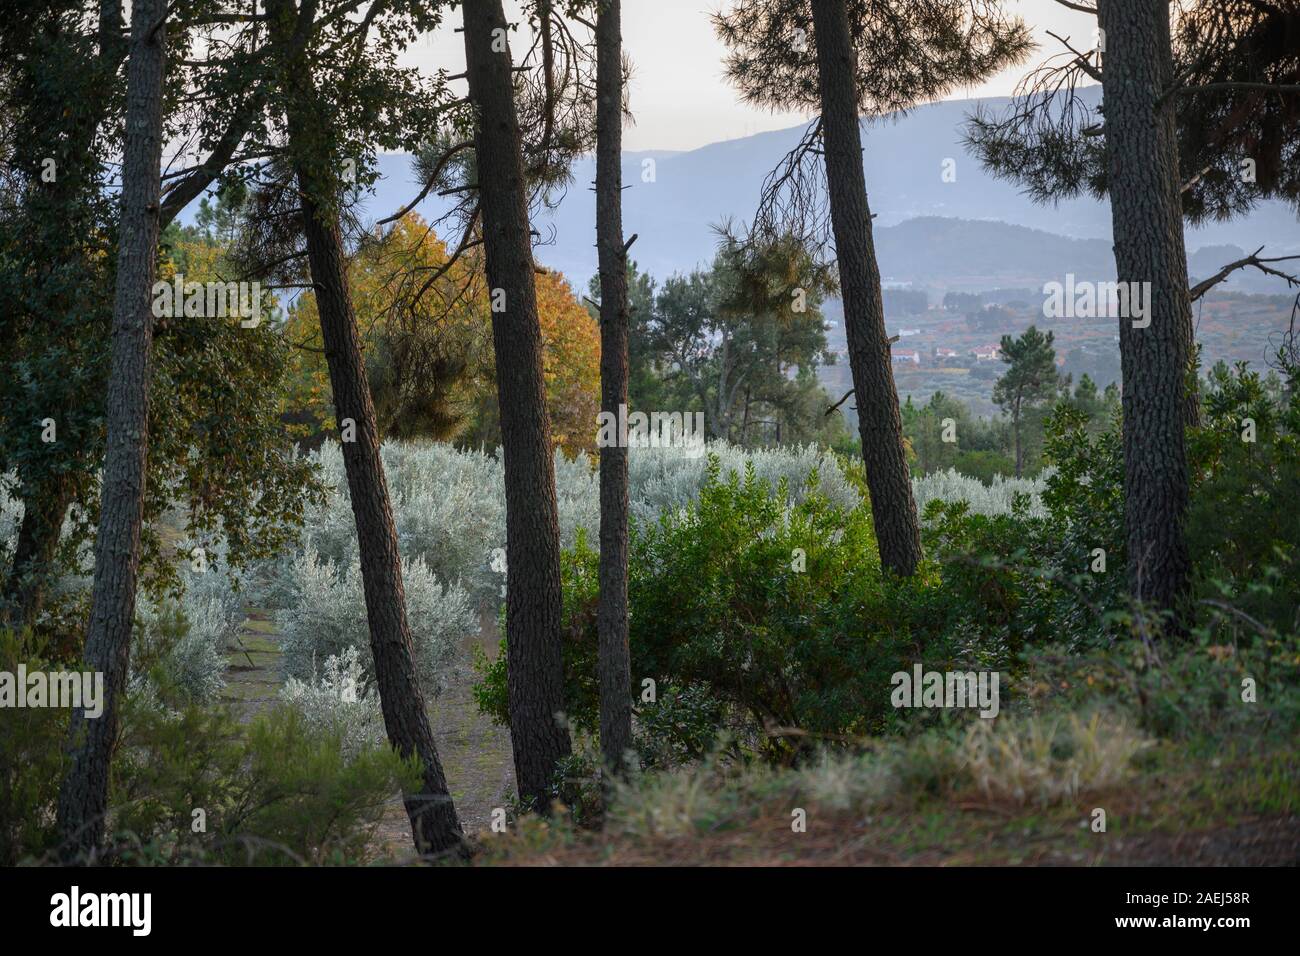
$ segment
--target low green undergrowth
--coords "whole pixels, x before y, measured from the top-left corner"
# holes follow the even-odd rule
[[[150,646],[139,663],[148,673],[134,681],[123,707],[120,735],[113,761],[105,845],[97,859],[113,864],[243,864],[276,865],[354,863],[364,859],[372,833],[395,793],[419,783],[419,768],[385,746],[346,747],[342,730],[308,722],[295,706],[279,705],[245,725],[223,706],[196,702],[169,677],[167,649]],[[64,771],[70,711],[65,708],[0,708],[0,864],[51,863],[58,859],[59,841],[54,811]],[[80,669],[73,662],[49,659],[43,646],[29,635],[0,630],[0,670],[15,672],[21,663],[28,671]]]

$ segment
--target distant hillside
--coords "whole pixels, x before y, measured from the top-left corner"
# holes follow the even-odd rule
[[[1034,204],[1013,185],[992,178],[959,145],[963,118],[981,104],[993,109],[1005,108],[1009,99],[950,100],[864,125],[864,168],[879,241],[882,271],[903,281],[938,282],[955,287],[974,287],[991,275],[1002,285],[1017,276],[1026,280],[1107,269],[1111,214],[1107,204],[1088,199],[1067,200],[1053,207]],[[718,240],[712,226],[729,219],[743,222],[751,217],[762,180],[801,136],[801,127],[717,143],[686,152],[627,153],[624,158],[624,230],[640,235],[632,254],[644,270],[660,277],[710,262]],[[573,182],[558,209],[539,218],[535,225],[551,243],[538,249],[538,259],[582,286],[595,271],[593,161],[584,158],[573,169]],[[1189,251],[1212,245],[1232,245],[1246,250],[1267,243],[1271,253],[1300,252],[1300,232],[1294,214],[1280,204],[1270,203],[1245,220],[1213,224],[1187,233]],[[367,209],[376,217],[394,212],[418,192],[407,156],[387,155],[380,160],[384,177]],[[948,157],[956,160],[956,182],[942,182],[942,164]],[[899,233],[888,229],[919,218]],[[968,221],[945,227],[941,219]],[[420,212],[437,211],[427,200]],[[1203,270],[1194,256],[1194,274]]]
[[[877,250],[883,281],[973,290],[1020,286],[1040,287],[1044,282],[1062,278],[1066,270],[1081,278],[1097,280],[1114,277],[1114,260],[1109,241],[1098,239],[1075,239],[1004,222],[982,221],[928,216],[877,229]]]

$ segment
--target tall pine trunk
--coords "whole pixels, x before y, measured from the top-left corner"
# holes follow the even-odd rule
[[[1120,282],[1150,282],[1150,326],[1138,329],[1131,318],[1120,318],[1126,537],[1129,585],[1132,596],[1159,609],[1176,612],[1189,587],[1190,558],[1183,531],[1190,491],[1183,425],[1196,419],[1194,396],[1187,396],[1186,379],[1193,348],[1173,98],[1157,102],[1173,79],[1168,3],[1163,0],[1106,0],[1099,5],[1099,21],[1106,37],[1103,71],[1103,101],[1108,178],[1117,277]]]
[[[596,226],[601,292],[601,411],[619,418],[619,408],[628,401],[628,310],[627,255],[623,240],[621,200],[621,164],[623,87],[620,0],[606,0],[597,17],[597,113]],[[628,449],[619,441],[600,449],[600,535],[598,627],[598,663],[600,698],[600,737],[604,765],[616,774],[622,771],[627,751],[632,747],[628,594]]]
[[[1014,416],[1013,425],[1015,460],[1015,477],[1019,479],[1022,475],[1023,456],[1022,449],[1022,414],[1019,405],[1017,401],[1017,407]]]
[[[92,606],[85,653],[88,666],[105,676],[101,716],[87,719],[84,709],[73,710],[69,734],[71,760],[58,800],[58,822],[65,859],[94,851],[102,839],[107,809],[111,759],[118,728],[118,708],[126,682],[139,567],[148,447],[150,357],[152,341],[152,287],[155,280],[159,223],[165,29],[161,24],[167,0],[135,0],[128,70],[121,218],[107,407],[107,450],[102,480],[101,513],[96,542]]]
[[[404,757],[417,756],[422,764],[422,789],[403,795],[415,845],[420,853],[455,851],[463,846],[463,836],[436,747],[415,669],[398,542],[381,455],[377,423],[344,269],[342,245],[337,218],[324,218],[311,200],[310,175],[301,165],[297,172],[304,196],[302,219],[337,421],[355,422],[355,440],[341,443],[357,534],[360,563],[375,674],[388,741]]]
[[[509,717],[519,796],[526,806],[541,812],[547,811],[558,763],[571,753],[570,737],[560,717],[564,708],[561,633],[561,593],[559,531],[551,437],[545,403],[542,352],[520,132],[513,95],[512,62],[507,41],[508,27],[500,0],[477,0],[462,3],[469,95],[477,113],[476,150],[487,281],[493,306],[492,322],[503,452],[507,516],[507,657]]]
[[[355,426],[354,440],[343,440],[341,446],[358,540],[359,559],[375,675],[388,739],[393,748],[406,759],[415,756],[421,761],[422,788],[402,794],[416,849],[422,854],[464,850],[463,835],[436,747],[415,668],[398,541],[380,449],[379,431],[347,279],[336,199],[337,185],[316,159],[332,140],[329,115],[319,101],[305,52],[309,26],[302,24],[291,37],[276,37],[284,52],[288,91],[286,105],[290,153],[300,193],[302,227],[330,379],[336,420],[342,429],[348,419]],[[311,17],[312,10],[305,10],[298,17]]]
[[[903,576],[913,575],[921,559],[919,524],[904,447],[898,399],[891,366],[890,348],[885,326],[881,285],[865,183],[855,77],[855,60],[844,0],[812,0],[821,97],[824,153],[831,215],[845,316],[845,327],[872,515],[883,567]]]

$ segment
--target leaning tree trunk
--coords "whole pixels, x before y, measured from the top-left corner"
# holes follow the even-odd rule
[[[621,207],[621,161],[623,89],[620,0],[606,0],[597,17],[597,118],[596,221],[601,293],[601,371],[602,411],[619,418],[619,409],[628,401],[628,315],[627,254],[623,243]],[[620,773],[632,744],[628,596],[628,449],[618,440],[612,445],[600,448],[600,534],[598,628],[598,664],[600,695],[600,738],[604,763],[611,772]]]
[[[884,319],[883,300],[864,176],[852,46],[844,0],[812,0],[821,95],[823,140],[829,199],[845,316],[845,326],[869,496],[882,566],[902,576],[913,575],[921,558],[919,524],[903,442],[900,413]]]
[[[300,192],[302,227],[330,378],[335,417],[341,428],[348,419],[354,426],[353,440],[343,440],[341,447],[358,540],[359,559],[377,688],[389,743],[403,758],[417,757],[421,763],[422,789],[402,794],[416,849],[421,853],[463,852],[463,835],[435,744],[414,662],[398,541],[381,454],[378,426],[345,270],[343,246],[335,200],[337,183],[320,167],[318,152],[333,140],[329,116],[319,104],[305,52],[305,32],[297,31],[292,38],[278,37],[277,42],[285,45],[286,75],[290,77],[286,106],[290,153]]]
[[[1120,282],[1150,283],[1148,326],[1137,328],[1131,318],[1120,317],[1126,536],[1129,585],[1132,596],[1162,611],[1176,612],[1189,587],[1190,558],[1183,531],[1190,493],[1183,424],[1192,416],[1185,381],[1192,355],[1191,318],[1181,206],[1175,113],[1172,98],[1158,101],[1173,79],[1168,5],[1162,0],[1107,0],[1099,6],[1099,21],[1107,40],[1103,71],[1103,99],[1108,175],[1117,277]]]
[[[73,711],[69,734],[71,761],[58,800],[58,822],[65,860],[94,852],[102,839],[107,809],[111,758],[118,727],[118,706],[126,683],[140,556],[148,445],[150,355],[152,342],[151,291],[156,273],[160,196],[160,170],[163,118],[162,95],[165,53],[164,0],[135,0],[128,70],[121,219],[107,407],[107,449],[102,481],[100,521],[96,541],[92,606],[85,653],[87,664],[105,677],[101,716],[89,720],[83,708]]]
[[[416,756],[421,761],[423,788],[403,796],[416,848],[422,853],[458,850],[463,846],[463,835],[436,748],[414,664],[397,535],[381,457],[377,423],[343,264],[342,242],[337,219],[323,218],[311,198],[310,173],[301,165],[296,170],[304,196],[302,220],[337,420],[355,422],[355,440],[341,443],[358,540],[360,563],[377,687],[389,742],[404,757]]]
[[[545,402],[541,341],[520,133],[513,96],[512,63],[506,39],[508,28],[500,0],[475,0],[462,4],[469,96],[477,112],[476,151],[487,280],[493,305],[492,323],[504,463],[507,516],[507,657],[509,717],[519,795],[525,805],[543,813],[548,809],[557,766],[571,751],[571,741],[561,716],[564,705],[561,623],[560,548],[552,446]]]

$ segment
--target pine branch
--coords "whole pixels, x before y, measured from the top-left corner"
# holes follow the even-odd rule
[[[1196,301],[1212,288],[1224,280],[1233,272],[1241,268],[1252,267],[1269,274],[1285,279],[1289,286],[1300,286],[1300,277],[1271,267],[1266,264],[1300,259],[1300,255],[1266,258],[1259,258],[1259,253],[1264,250],[1262,245],[1255,253],[1226,265],[1213,276],[1196,284],[1190,291],[1191,300]]]

